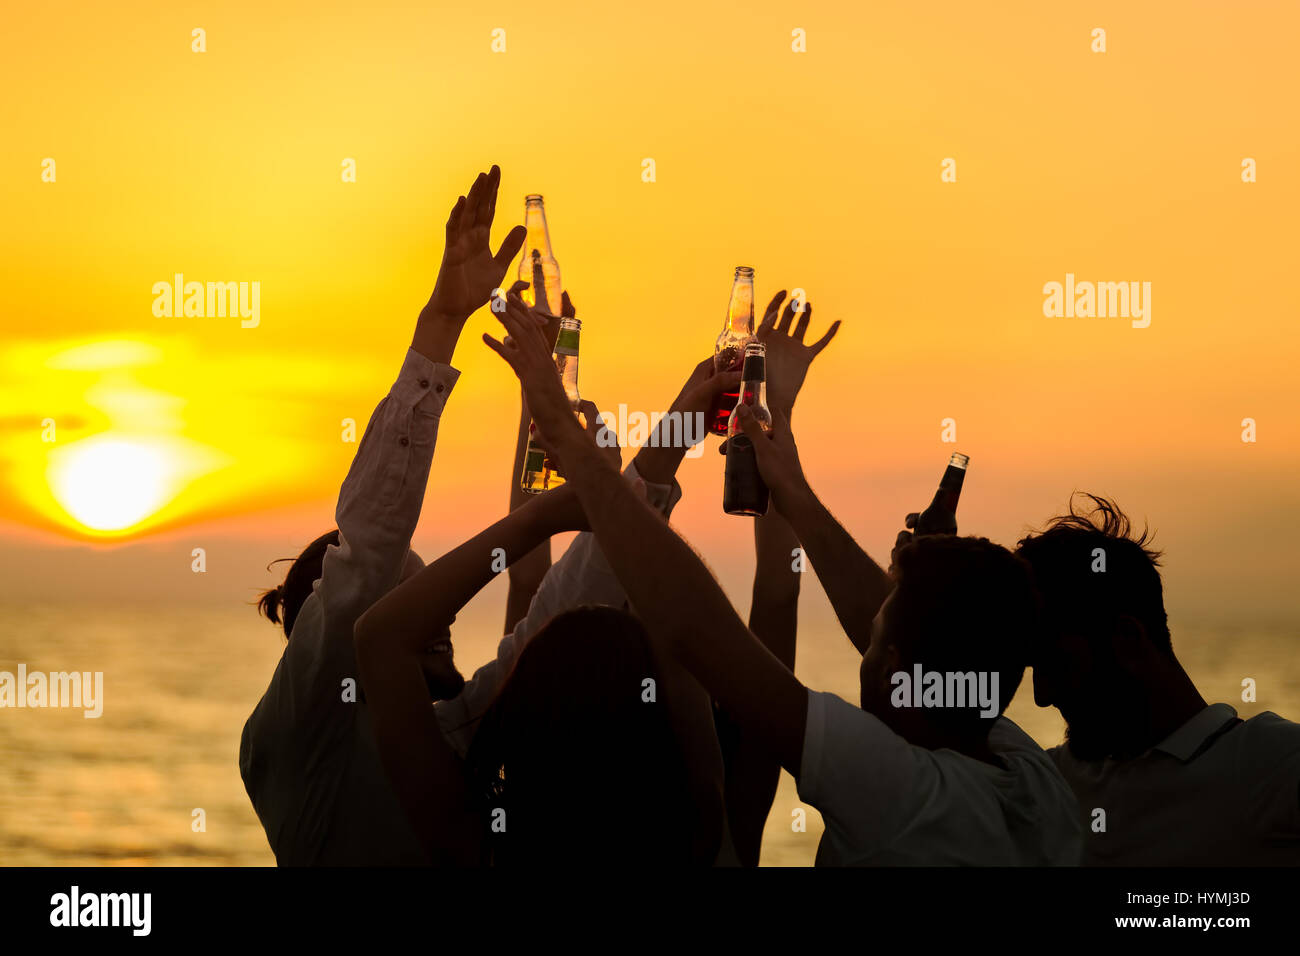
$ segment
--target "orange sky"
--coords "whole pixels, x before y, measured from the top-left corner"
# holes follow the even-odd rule
[[[925,4],[656,3],[634,19],[618,5],[502,2],[491,8],[303,3],[32,5],[13,10],[0,42],[3,310],[0,314],[0,599],[39,593],[59,567],[80,569],[72,597],[146,590],[153,568],[188,568],[189,548],[219,539],[231,558],[217,573],[233,587],[263,582],[262,565],[322,531],[354,447],[339,440],[341,419],[364,421],[395,373],[436,271],[447,208],[480,168],[503,166],[496,239],[521,218],[525,192],[545,194],[556,255],[583,322],[581,391],[603,408],[664,409],[721,327],[733,266],[753,265],[760,304],[779,288],[806,288],[818,328],[842,318],[842,332],[811,372],[795,425],[811,481],[870,550],[883,554],[903,513],[926,503],[953,447],[972,455],[962,528],[1006,541],[1060,508],[1074,487],[1106,492],[1160,529],[1175,611],[1296,615],[1294,537],[1300,530],[1295,238],[1300,209],[1295,3],[1063,4]],[[498,516],[505,501],[518,388],[505,365],[476,340],[496,324],[482,311],[470,321],[455,360],[463,375],[444,417],[421,537],[426,552],[449,547]],[[109,440],[124,443],[163,501],[120,537],[90,548],[66,500],[113,478],[91,451]],[[681,528],[727,576],[750,560],[749,527],[720,513],[721,460],[713,453],[684,465]],[[1082,280],[1151,282],[1152,322],[1043,316],[1043,285],[1069,273]],[[261,319],[154,317],[152,285],[179,272],[191,280],[260,282]],[[957,420],[957,445],[939,441],[943,418]],[[1241,182],[1242,158],[1258,161],[1258,183]],[[207,30],[207,53],[191,53],[192,28]],[[1258,442],[1241,442],[1242,418],[1258,421]],[[357,183],[341,182],[341,161],[357,160]],[[1093,28],[1106,29],[1106,53],[1091,52]],[[957,182],[940,182],[944,158],[956,160]],[[807,53],[791,52],[793,29],[806,30]],[[44,158],[56,160],[56,182],[40,181]],[[657,182],[641,181],[645,157],[655,159]],[[491,52],[496,27],[506,30],[506,52]],[[57,441],[42,442],[44,419],[56,421]],[[149,503],[145,478],[125,489]]]

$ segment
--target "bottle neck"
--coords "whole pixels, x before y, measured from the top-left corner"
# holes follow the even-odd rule
[[[754,293],[752,276],[738,276],[733,282],[724,331],[738,337],[751,337],[754,329]]]
[[[965,469],[950,464],[946,469],[939,486],[941,491],[950,491],[956,496],[960,494],[963,485],[965,474]]]
[[[566,396],[575,410],[580,400],[580,394],[578,390],[578,357],[574,354],[565,362],[560,370],[562,383]]]
[[[579,344],[580,332],[578,328],[567,327],[572,320],[564,320],[558,335],[554,350],[553,357],[567,397],[575,407],[580,398],[578,387]]]
[[[754,382],[746,381],[741,383],[739,403],[766,408],[767,404],[766,397],[766,384],[762,379]]]
[[[751,354],[745,356],[742,372],[739,403],[760,406],[766,408],[765,357],[760,354]]]
[[[526,203],[524,224],[527,232],[525,243],[525,252],[530,254],[533,249],[539,250],[543,259],[552,259],[553,255],[547,222],[543,206],[540,200],[534,201],[529,199]]]

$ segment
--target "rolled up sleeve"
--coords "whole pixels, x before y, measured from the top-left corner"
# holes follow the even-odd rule
[[[319,625],[300,635],[296,624],[288,650],[295,672],[307,675],[309,685],[324,686],[336,700],[341,679],[356,676],[353,628],[358,617],[398,583],[422,507],[442,412],[460,373],[455,368],[437,363],[409,349],[396,381],[372,414],[340,493],[336,513],[340,544],[327,548],[321,574],[308,601],[319,602]]]

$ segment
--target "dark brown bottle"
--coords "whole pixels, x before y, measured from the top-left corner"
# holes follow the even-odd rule
[[[916,535],[950,534],[954,536],[957,532],[956,511],[969,459],[965,454],[953,453],[932,502],[918,517],[913,530]]]
[[[766,403],[765,368],[765,347],[762,343],[752,342],[745,347],[741,384],[737,402],[728,420],[723,502],[724,513],[733,515],[757,517],[766,514],[769,502],[769,491],[758,469],[755,450],[749,437],[740,426],[736,409],[747,404],[765,433],[772,429],[772,418]]]

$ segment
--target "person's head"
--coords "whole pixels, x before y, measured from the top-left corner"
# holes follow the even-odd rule
[[[1035,701],[1041,706],[1057,706],[1067,723],[1067,741],[1074,755],[1089,760],[1126,755],[1133,728],[1146,725],[1152,695],[1147,684],[1157,672],[1176,666],[1158,569],[1160,553],[1149,547],[1148,531],[1135,536],[1128,519],[1112,501],[1091,494],[1071,499],[1070,513],[1052,519],[1043,531],[1026,536],[1018,544],[1018,554],[1031,565],[1043,603],[1042,627],[1033,654]]]
[[[980,747],[1022,681],[1037,610],[1029,570],[1006,549],[983,538],[935,535],[919,537],[896,552],[896,585],[873,621],[871,640],[861,665],[861,706],[910,741],[927,746]],[[916,686],[919,668],[921,687]]]
[[[562,861],[586,864],[678,864],[691,862],[696,818],[686,763],[668,711],[668,695],[643,626],[631,613],[607,607],[584,607],[557,616],[528,643],[475,734],[468,760],[471,784],[485,799],[485,824],[505,823],[503,834],[488,826],[495,863],[550,866]]]
[[[283,583],[262,593],[257,603],[258,611],[273,623],[282,625],[286,637],[290,636],[299,612],[313,590],[315,582],[321,578],[324,559],[329,546],[339,546],[339,532],[335,529],[323,534],[308,544],[296,558],[282,558],[270,563],[291,562]],[[403,581],[420,571],[424,564],[417,554],[408,550],[400,576]]]

